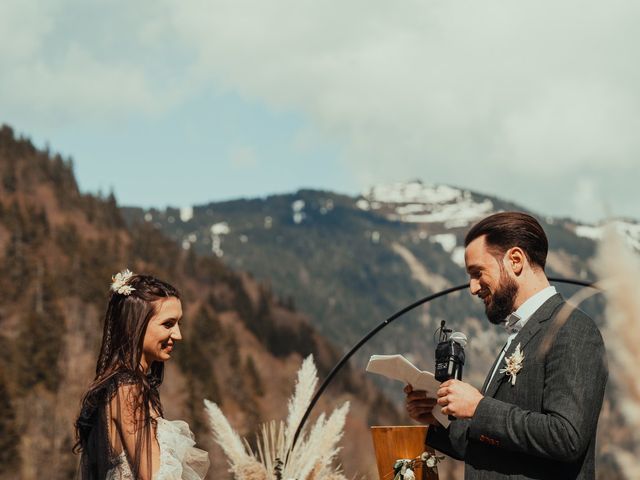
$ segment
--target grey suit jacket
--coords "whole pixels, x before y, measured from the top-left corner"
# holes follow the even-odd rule
[[[603,399],[608,373],[605,350],[601,335],[591,318],[575,308],[562,326],[556,318],[564,302],[560,295],[554,295],[538,309],[511,343],[505,357],[510,357],[519,343],[525,356],[522,369],[517,375],[516,384],[512,385],[508,376],[497,372],[479,404],[473,418],[466,420],[454,420],[448,428],[434,427],[429,429],[426,443],[452,457],[465,461],[465,479],[595,479],[595,442],[597,422]],[[482,389],[486,389],[492,368]],[[544,349],[545,339],[549,339],[548,348]]]

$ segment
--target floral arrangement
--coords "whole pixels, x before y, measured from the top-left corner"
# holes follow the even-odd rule
[[[522,368],[522,364],[524,359],[524,355],[521,349],[521,344],[519,343],[516,348],[512,355],[505,359],[506,367],[500,370],[500,373],[506,373],[511,379],[511,386],[515,385],[517,375]]]
[[[214,439],[221,447],[227,457],[232,474],[236,480],[346,480],[340,469],[333,467],[333,461],[339,450],[338,443],[342,437],[346,417],[349,407],[349,402],[334,410],[328,418],[322,413],[311,428],[304,428],[295,445],[292,444],[295,432],[309,404],[318,381],[316,368],[312,356],[308,356],[303,362],[298,374],[294,393],[288,404],[288,416],[286,421],[277,422],[273,421],[262,425],[256,437],[257,452],[253,450],[233,429],[220,409],[215,403],[205,400],[205,405],[208,415]]]
[[[135,275],[130,270],[126,269],[112,276],[112,283],[110,288],[114,292],[127,296],[131,294],[135,289],[129,285],[128,286],[128,281]]]
[[[418,466],[436,471],[437,464],[445,458],[444,456],[438,456],[426,451],[419,456],[413,459],[398,459],[394,464],[393,470],[394,476],[394,480],[415,480],[415,471]]]

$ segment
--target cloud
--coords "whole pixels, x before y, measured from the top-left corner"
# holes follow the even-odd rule
[[[0,57],[4,65],[0,77],[0,103],[5,118],[30,118],[35,124],[98,121],[120,121],[130,115],[156,115],[179,103],[185,96],[189,82],[167,82],[165,72],[158,76],[158,55],[167,50],[163,44],[154,44],[153,40],[159,29],[153,17],[144,16],[144,9],[129,7],[121,2],[113,2],[90,5],[82,2],[53,0],[35,8],[30,3],[8,0],[0,5]],[[154,2],[144,2],[150,9]]]
[[[198,50],[198,70],[212,81],[279,108],[305,112],[326,136],[343,140],[354,169],[361,172],[363,186],[376,179],[415,176],[440,179],[458,176],[458,184],[465,181],[460,172],[473,172],[475,183],[496,191],[501,173],[511,173],[513,182],[538,181],[552,174],[577,175],[584,169],[636,168],[640,151],[640,95],[635,82],[640,73],[634,50],[640,34],[635,25],[640,5],[630,1],[597,2],[572,0],[527,2],[421,1],[396,3],[376,2],[318,2],[293,0],[274,3],[237,1],[219,2],[209,11],[179,2],[171,2],[176,35]]]
[[[0,43],[0,57],[5,62],[19,61],[34,55],[42,46],[43,38],[52,28],[52,22],[51,17],[53,13],[51,4],[36,5],[32,2],[23,2],[19,0],[6,0],[0,3],[0,33],[2,41]]]
[[[580,218],[588,218],[595,212],[599,213],[599,216],[604,216],[606,213],[602,199],[602,195],[598,193],[598,188],[594,178],[582,177],[577,180],[572,197],[573,209]]]
[[[257,152],[250,146],[240,146],[231,148],[228,156],[231,163],[235,168],[244,170],[249,169],[256,166],[258,162]]]
[[[161,115],[204,91],[229,92],[278,110],[302,113],[316,135],[345,146],[343,156],[363,189],[376,182],[420,177],[427,181],[454,183],[517,199],[519,195],[534,199],[533,208],[553,209],[575,177],[596,178],[597,191],[616,197],[612,172],[636,171],[640,156],[640,91],[637,87],[640,73],[635,47],[640,41],[640,3],[633,0],[554,0],[507,2],[500,0],[409,0],[404,2],[281,0],[272,3],[259,0],[145,0],[133,4],[121,0],[97,4],[73,0],[48,2],[47,8],[37,9],[28,3],[9,0],[0,6],[0,40],[3,70],[0,74],[0,104],[5,112],[42,119],[75,121],[115,119],[129,115]],[[539,196],[528,185],[552,180],[559,194]]]
[[[2,103],[10,108],[30,110],[34,116],[42,115],[56,121],[65,120],[71,118],[89,120],[93,117],[105,116],[121,118],[123,110],[140,113],[152,113],[158,109],[158,105],[154,102],[153,86],[147,83],[144,73],[138,69],[125,66],[106,65],[93,58],[90,53],[78,46],[72,46],[67,50],[63,59],[55,66],[39,63],[17,66],[3,76],[2,88],[7,94]]]

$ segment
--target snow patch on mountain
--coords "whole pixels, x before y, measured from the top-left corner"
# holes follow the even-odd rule
[[[575,234],[580,237],[587,238],[594,240],[599,240],[602,236],[602,228],[597,226],[587,225],[580,225],[575,227]]]
[[[214,224],[210,227],[212,247],[212,252],[218,257],[222,257],[224,253],[221,247],[222,243],[222,236],[229,234],[231,230],[226,222],[221,222]]]
[[[363,198],[359,198],[356,203],[356,207],[362,210],[366,211],[370,210],[370,205],[369,201],[368,201]]]
[[[230,229],[227,222],[218,222],[220,223],[213,224],[210,229],[213,236],[214,235],[224,235],[229,234],[231,230]]]
[[[198,238],[196,233],[190,233],[190,234],[184,237],[183,238],[182,243],[182,247],[184,250],[188,250],[191,248],[192,244],[196,243]]]
[[[330,199],[320,199],[319,206],[318,210],[321,215],[325,215],[327,214],[333,210],[335,206],[333,200],[329,198]]]
[[[292,211],[292,219],[295,224],[299,224],[305,219],[306,215],[304,211],[305,205],[305,201],[299,199],[294,201],[291,205]]]
[[[375,186],[366,194],[356,202],[356,206],[362,210],[385,209],[387,218],[393,220],[411,223],[443,223],[446,228],[465,227],[477,220],[493,212],[494,208],[493,202],[488,199],[480,201],[475,200],[469,191],[459,189],[445,185],[425,185],[418,181],[406,183],[397,183]]]
[[[465,263],[464,256],[465,250],[464,246],[457,246],[457,238],[455,234],[438,234],[430,237],[429,242],[440,244],[445,252],[449,253],[452,261],[457,265],[463,268],[465,267]]]
[[[626,220],[615,220],[613,224],[617,232],[624,237],[629,246],[639,252],[640,252],[640,223]],[[605,224],[600,225],[577,225],[574,230],[575,235],[597,241],[601,239],[605,228]]]
[[[455,188],[445,185],[425,185],[418,181],[411,182],[400,182],[384,185],[380,185],[372,187],[368,196],[369,197],[383,203],[418,203],[425,204],[446,203],[454,201],[460,196],[461,191]]]
[[[180,218],[182,222],[187,222],[193,218],[193,207],[191,206],[187,206],[189,207],[184,207],[180,208]]]
[[[458,246],[453,249],[453,250],[451,254],[451,258],[454,263],[463,268],[465,268],[465,248],[462,246]]]
[[[437,243],[441,245],[444,250],[449,253],[453,251],[457,244],[457,240],[455,234],[438,234],[429,238],[432,243]]]

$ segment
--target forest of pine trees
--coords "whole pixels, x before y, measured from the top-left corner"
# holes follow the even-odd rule
[[[321,370],[325,372],[338,356],[293,309],[293,300],[278,301],[268,289],[227,268],[215,258],[203,258],[182,249],[149,224],[126,227],[113,194],[104,197],[80,192],[74,176],[72,160],[37,148],[26,138],[17,138],[10,126],[0,127],[0,328],[0,441],[0,479],[72,479],[78,459],[70,453],[74,440],[73,425],[82,393],[92,378],[101,335],[101,318],[105,307],[110,276],[125,267],[154,274],[180,286],[189,316],[187,334],[175,354],[185,388],[183,403],[173,408],[183,411],[195,432],[207,436],[202,408],[203,397],[242,412],[241,432],[251,433],[263,418],[263,401],[271,385],[260,372],[259,359],[317,354]],[[250,353],[241,353],[238,325],[244,325],[262,348]],[[344,380],[356,390],[357,380]],[[247,288],[253,288],[258,295],[251,295]],[[287,320],[281,319],[283,310],[287,312]]]

